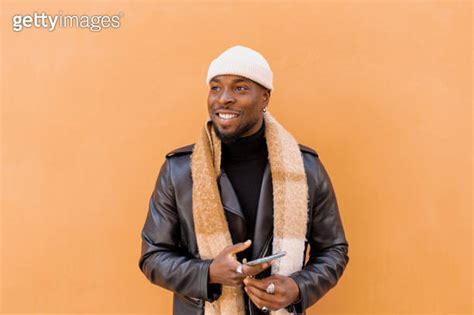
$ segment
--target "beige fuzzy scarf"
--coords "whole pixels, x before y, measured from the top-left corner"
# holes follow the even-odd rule
[[[304,261],[304,250],[306,231],[308,199],[308,190],[302,157],[298,144],[291,134],[280,125],[270,113],[266,112],[264,116],[265,124],[265,136],[267,145],[270,168],[272,176],[274,213],[273,223],[274,231],[272,248],[274,253],[285,250],[288,254],[272,266],[272,274],[289,275],[301,269]],[[193,185],[192,192],[194,224],[199,252],[202,259],[211,259],[218,255],[225,247],[232,244],[231,238],[217,185],[217,179],[220,172],[221,158],[221,144],[212,127],[212,122],[208,119],[199,138],[194,147],[191,159],[191,166]],[[223,286],[220,298],[213,303],[205,302],[205,314],[236,315],[245,313],[242,287]],[[287,314],[284,308],[272,314]]]

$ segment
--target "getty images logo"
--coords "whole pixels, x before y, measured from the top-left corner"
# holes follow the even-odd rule
[[[51,32],[58,28],[64,28],[89,29],[90,31],[97,32],[107,28],[111,28],[115,29],[119,28],[121,24],[122,12],[116,15],[65,15],[61,12],[55,15],[50,15],[44,12],[39,13],[34,11],[32,15],[14,15],[12,19],[13,32],[19,32],[26,28],[44,28]]]

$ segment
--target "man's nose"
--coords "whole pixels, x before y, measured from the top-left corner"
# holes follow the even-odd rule
[[[221,94],[219,96],[218,100],[220,104],[225,104],[234,102],[235,99],[231,92],[227,89],[223,89]]]

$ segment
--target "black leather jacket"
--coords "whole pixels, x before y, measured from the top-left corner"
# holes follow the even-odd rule
[[[173,313],[186,315],[195,314],[204,314],[204,300],[213,301],[219,298],[222,285],[208,284],[208,271],[211,260],[202,260],[199,255],[195,236],[192,212],[192,184],[190,161],[193,144],[170,152],[161,168],[152,194],[150,198],[149,209],[142,232],[142,248],[138,266],[150,282],[174,292],[173,299]],[[348,245],[343,228],[334,191],[329,177],[316,152],[308,147],[300,145],[309,188],[307,237],[306,248],[309,242],[310,254],[302,270],[291,275],[298,285],[301,295],[300,301],[287,307],[288,311],[299,314],[317,301],[337,283],[349,261],[348,252]],[[271,173],[267,163],[263,178],[256,220],[256,228],[251,250],[251,260],[271,254],[273,229],[273,207]],[[225,172],[222,168],[218,180],[221,197],[233,243],[246,241],[245,220],[236,195]],[[252,303],[244,292],[247,314],[261,314],[260,310]],[[256,277],[261,278],[269,275],[269,269]]]

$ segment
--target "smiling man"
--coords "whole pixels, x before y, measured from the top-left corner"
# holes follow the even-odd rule
[[[271,91],[263,86],[249,79],[240,76],[232,75],[219,75],[210,79],[210,91],[208,97],[208,104],[209,114],[213,122],[214,131],[223,142],[228,144],[233,143],[239,138],[254,134],[261,128],[263,121],[262,112],[266,111]],[[233,97],[228,91],[235,91],[239,94],[239,103],[234,105],[231,110],[227,104],[232,102]]]
[[[268,63],[260,53],[244,46],[235,46],[226,50],[210,63],[207,76],[209,116],[195,144],[179,148],[167,154],[150,198],[149,209],[142,232],[142,250],[138,265],[149,281],[173,292],[173,314],[263,314],[269,312],[277,314],[301,314],[336,285],[348,262],[348,246],[331,181],[315,150],[300,144],[267,110],[273,89],[273,74]],[[249,261],[283,252],[283,257],[255,264]]]

